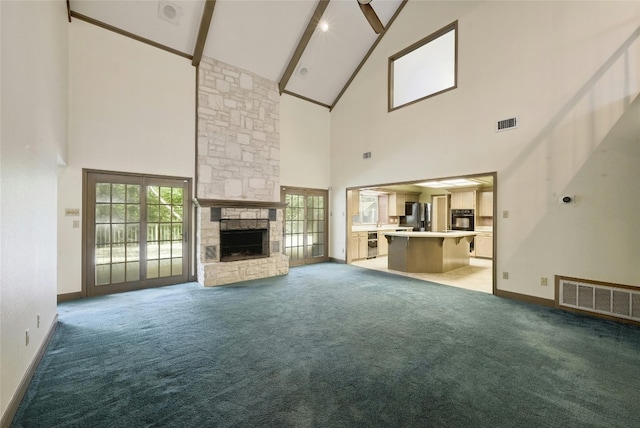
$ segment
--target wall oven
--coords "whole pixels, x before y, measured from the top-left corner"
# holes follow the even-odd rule
[[[468,231],[474,231],[474,209],[451,209],[451,230]]]
[[[451,230],[464,231],[474,231],[474,209],[451,209]],[[470,253],[474,255],[474,249],[475,239],[470,241],[469,248]]]

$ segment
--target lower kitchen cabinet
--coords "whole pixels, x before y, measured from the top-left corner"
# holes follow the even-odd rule
[[[384,232],[378,232],[377,237],[377,250],[378,248],[377,255],[380,256],[384,256],[388,255],[388,242],[385,236],[384,237]]]
[[[475,238],[475,256],[485,258],[493,258],[493,238],[492,234],[478,234]]]
[[[351,234],[349,250],[351,260],[355,260],[367,258],[368,254],[368,236],[367,232],[355,232]]]

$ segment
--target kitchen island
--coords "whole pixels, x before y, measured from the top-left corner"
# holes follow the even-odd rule
[[[384,234],[388,242],[388,269],[414,273],[444,273],[465,266],[469,265],[469,259],[470,243],[477,234],[473,232],[459,231],[443,232],[388,232]]]

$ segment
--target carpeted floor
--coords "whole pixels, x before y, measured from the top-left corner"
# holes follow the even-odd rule
[[[637,427],[640,423],[640,328],[498,298],[494,296],[340,264],[330,263],[293,268],[288,276],[208,289],[192,283],[59,304],[59,325],[14,420],[13,427],[539,427]]]

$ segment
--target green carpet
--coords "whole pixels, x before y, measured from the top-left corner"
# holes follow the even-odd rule
[[[14,419],[13,427],[540,427],[640,427],[640,328],[504,299],[484,294],[340,264],[327,263],[293,268],[287,276],[247,282],[230,287],[204,288],[192,283],[59,304],[59,325]]]

